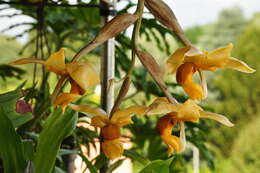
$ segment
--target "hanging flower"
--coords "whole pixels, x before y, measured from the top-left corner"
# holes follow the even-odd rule
[[[135,114],[142,115],[146,112],[147,107],[143,106],[133,106],[123,110],[117,110],[113,115],[111,119],[107,118],[109,117],[105,111],[101,109],[97,108],[93,108],[86,105],[78,105],[70,104],[71,108],[79,112],[86,113],[86,114],[91,116],[91,125],[95,127],[101,128],[101,135],[104,141],[102,141],[101,146],[102,150],[106,156],[112,160],[116,158],[121,157],[123,153],[123,146],[121,142],[120,141],[120,128],[129,124],[133,123],[131,119],[131,116]]]
[[[65,64],[65,59],[64,50],[62,47],[60,50],[50,55],[50,56],[46,61],[38,59],[28,58],[20,59],[9,64],[14,65],[16,65],[32,63],[36,63],[44,65],[47,69],[48,72],[53,72],[57,74],[57,75],[68,76],[70,84],[71,84],[71,89],[69,93],[63,93],[58,96],[54,102],[54,106],[57,107],[55,106],[61,105],[61,106],[63,110],[64,111],[69,103],[74,101],[80,97],[80,95],[83,95],[87,89],[88,88],[93,86],[99,83],[99,75],[95,68],[91,63],[83,62],[73,62]]]
[[[198,122],[200,118],[207,118],[215,120],[231,128],[233,125],[225,116],[218,114],[210,112],[205,111],[191,100],[187,100],[184,104],[173,104],[169,102],[166,98],[158,98],[147,108],[147,115],[158,114],[166,114],[158,120],[156,128],[165,144],[167,144],[169,154],[172,154],[174,152],[180,152],[184,150],[185,146],[185,133],[183,123],[181,126],[181,131],[180,138],[176,136],[171,135],[173,127],[178,123],[182,123],[187,121],[190,122]]]
[[[231,51],[234,45],[230,44],[225,47],[216,49],[212,51],[208,51],[202,52],[198,51],[195,47],[187,47],[181,48],[174,52],[172,56],[168,59],[166,65],[167,65],[167,69],[170,74],[176,74],[176,79],[179,84],[181,84],[186,93],[188,94],[191,99],[201,99],[206,97],[207,89],[205,78],[202,70],[214,71],[219,68],[223,68],[225,67],[234,69],[243,72],[247,73],[251,73],[255,71],[255,70],[251,68],[245,63],[235,58],[231,57]],[[202,86],[192,81],[193,74],[198,71],[202,82]]]

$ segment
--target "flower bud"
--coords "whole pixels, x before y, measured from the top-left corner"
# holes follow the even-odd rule
[[[132,24],[138,19],[138,16],[133,14],[124,14],[117,16],[107,23],[101,30],[97,37],[95,38],[94,43],[102,44],[102,43],[111,38],[114,37],[127,28]]]
[[[16,103],[16,112],[19,113],[24,114],[30,112],[32,113],[33,112],[32,107],[32,105],[31,104],[27,104],[24,100],[18,100]]]
[[[179,32],[181,33],[183,32],[179,24],[175,15],[168,5],[161,0],[145,0],[145,5],[158,21],[164,25],[168,28],[175,32]]]

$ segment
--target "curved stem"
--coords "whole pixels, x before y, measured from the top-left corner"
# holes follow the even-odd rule
[[[51,103],[53,103],[58,95],[60,90],[61,90],[62,87],[64,82],[67,78],[66,76],[62,76],[59,80],[51,96]]]
[[[137,6],[137,8],[134,14],[139,16],[139,17],[134,26],[131,43],[132,51],[132,57],[130,66],[126,75],[124,81],[122,85],[119,93],[112,109],[109,117],[111,119],[113,115],[120,105],[127,93],[129,89],[131,82],[131,75],[133,71],[135,64],[136,56],[135,52],[137,49],[138,38],[142,20],[142,16],[144,7],[144,1],[146,0],[139,0]]]
[[[139,33],[142,21],[142,17],[144,6],[144,0],[139,0],[138,3],[137,8],[135,12],[135,14],[139,16],[139,18],[135,24],[134,27],[132,35],[132,40],[131,44],[132,48],[132,58],[130,67],[128,71],[127,75],[130,76],[134,68],[136,57],[135,51],[136,51],[138,40]]]

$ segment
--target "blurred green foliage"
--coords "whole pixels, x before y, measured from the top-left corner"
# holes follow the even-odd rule
[[[228,171],[232,172],[243,173],[252,173],[259,172],[260,170],[260,161],[259,163],[260,153],[259,147],[260,139],[260,135],[258,130],[260,123],[260,118],[259,113],[257,116],[256,114],[254,118],[251,122],[244,126],[234,143],[234,146],[232,150],[231,158],[231,162],[232,168]]]
[[[233,142],[235,139],[238,132],[259,113],[259,102],[260,98],[259,95],[260,91],[258,86],[260,85],[259,76],[259,71],[257,71],[253,74],[249,75],[227,69],[222,71],[214,78],[213,85],[213,89],[217,93],[216,102],[212,101],[217,112],[221,112],[227,115],[236,125],[234,128],[230,129],[224,128],[219,128],[216,132],[216,130],[211,133],[211,140],[216,146],[221,147],[221,151],[223,151],[226,155],[230,154]],[[255,69],[259,69],[260,65],[258,62],[258,58],[260,51],[258,46],[260,43],[259,39],[260,35],[260,29],[259,24],[260,16],[256,14],[253,19],[249,22],[245,29],[239,37],[236,45],[233,52],[233,56],[238,58],[244,61],[249,64]]]

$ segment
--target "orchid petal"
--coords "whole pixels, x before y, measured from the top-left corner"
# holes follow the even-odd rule
[[[181,85],[184,90],[190,98],[194,100],[201,99],[203,98],[203,92],[204,94],[202,86],[200,86],[200,85],[196,83],[191,81],[191,82],[182,83]]]
[[[168,59],[166,63],[167,68],[168,72],[168,73],[173,74],[175,74],[178,68],[183,62],[184,58],[184,54],[191,48],[189,47],[185,47],[183,48],[177,49]]]
[[[233,47],[232,43],[228,44],[227,46],[215,49],[215,50],[209,52],[208,55],[208,59],[216,60],[217,61],[221,61],[221,60],[229,58],[231,55],[231,51]]]
[[[91,120],[91,126],[96,127],[102,128],[103,127],[107,125],[108,123],[109,125],[109,120],[107,116],[99,115],[92,117]]]
[[[106,112],[102,109],[98,108],[93,108],[87,105],[80,105],[70,104],[69,106],[74,110],[78,112],[80,112],[84,113],[89,116],[91,117],[96,116],[107,116]]]
[[[178,121],[184,121],[197,122],[199,120],[200,114],[200,110],[202,110],[202,108],[197,105],[194,101],[189,99],[190,100],[188,100],[184,103],[179,105],[177,111],[178,113],[176,119]]]
[[[186,56],[194,56],[203,55],[203,52],[199,51],[196,47],[192,47],[183,55]]]
[[[20,59],[10,63],[8,64],[13,65],[19,65],[32,63],[36,63],[44,65],[45,63],[45,61],[39,59],[27,58],[22,58],[24,59]]]
[[[60,74],[62,75],[66,73],[65,57],[64,52],[65,49],[61,48],[60,50],[50,55],[50,56],[45,63],[46,68],[47,66],[47,71],[57,73],[55,74]]]
[[[203,118],[207,118],[215,120],[229,127],[235,126],[234,125],[234,124],[230,122],[228,118],[223,115],[215,113],[204,111],[201,110],[200,113],[200,117]]]
[[[118,140],[120,139],[115,139],[113,140],[106,140],[103,142],[102,143],[102,150],[107,157],[112,160],[116,159],[117,158],[122,156],[124,150],[123,147],[122,143]]]
[[[202,70],[198,70],[201,82],[202,89],[203,91],[203,99],[207,97],[208,90],[207,87],[207,83],[205,74]]]
[[[256,71],[257,70],[255,70],[247,65],[246,63],[235,58],[231,57],[228,60],[228,61],[225,67],[230,68],[246,73],[252,73]]]
[[[69,103],[70,103],[76,100],[81,96],[77,94],[66,93],[62,93],[62,94],[58,96],[55,100],[53,104],[54,104],[54,107],[58,107],[56,106],[61,105],[63,112],[64,112]]]
[[[82,89],[86,90],[90,87],[95,85],[99,83],[99,75],[95,68],[92,64],[88,63],[78,62],[73,62],[68,64],[67,64],[66,68],[68,72],[71,77]]]
[[[176,106],[171,103],[166,99],[168,98],[162,97],[155,99],[154,101],[148,108],[147,112],[146,113],[147,115],[160,114],[165,114],[176,111]]]
[[[125,125],[133,123],[131,119],[131,116],[135,114],[140,115],[146,114],[145,113],[147,109],[147,107],[145,106],[133,106],[126,109],[122,110],[120,110],[116,111],[113,115],[111,121],[115,123],[120,127],[125,126]]]
[[[177,136],[169,135],[161,135],[161,138],[163,141],[168,147],[168,154],[170,155],[174,152],[180,152],[180,140]]]

